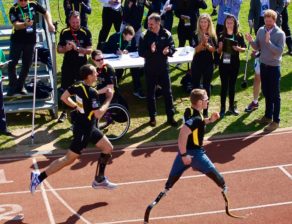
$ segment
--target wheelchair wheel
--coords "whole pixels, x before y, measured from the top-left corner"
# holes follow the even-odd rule
[[[115,140],[119,139],[124,136],[127,132],[129,128],[130,124],[130,118],[128,110],[123,106],[115,103],[110,105],[108,109],[102,118],[97,121],[97,127],[107,136],[109,140]]]

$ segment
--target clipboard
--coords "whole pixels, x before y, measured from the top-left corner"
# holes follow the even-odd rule
[[[238,45],[238,41],[234,40],[230,38],[224,38],[223,45],[223,52],[229,53],[230,54],[234,53],[234,51],[233,46],[237,46]]]

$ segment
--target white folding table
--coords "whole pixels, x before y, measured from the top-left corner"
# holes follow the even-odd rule
[[[137,52],[134,52],[120,56],[113,54],[104,54],[105,62],[106,62],[112,66],[113,68],[118,69],[135,68],[144,67],[144,58],[140,57]],[[192,61],[194,53],[194,48],[188,46],[186,47],[176,48],[176,51],[172,57],[168,57],[168,60],[169,64],[174,64],[189,63]]]

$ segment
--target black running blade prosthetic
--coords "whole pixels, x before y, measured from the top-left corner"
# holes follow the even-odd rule
[[[249,216],[248,214],[246,215],[241,216],[231,213],[229,207],[229,202],[227,196],[223,191],[222,193],[225,203],[225,211],[227,215],[234,218],[243,219],[247,218]]]
[[[165,190],[161,192],[160,193],[154,201],[149,205],[148,206],[145,212],[144,217],[144,224],[148,224],[149,222],[150,213],[153,207],[158,204],[158,203],[162,198],[163,197],[167,194],[165,193],[169,190]]]

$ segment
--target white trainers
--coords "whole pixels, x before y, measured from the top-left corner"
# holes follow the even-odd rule
[[[36,190],[37,187],[40,183],[39,178],[38,178],[40,174],[38,174],[40,173],[36,171],[32,171],[31,174],[30,190],[31,193],[33,194]]]
[[[117,184],[111,183],[107,178],[106,176],[105,179],[101,182],[100,183],[95,180],[94,180],[92,184],[92,188],[97,189],[102,189],[113,190],[117,188]]]

